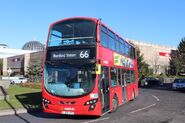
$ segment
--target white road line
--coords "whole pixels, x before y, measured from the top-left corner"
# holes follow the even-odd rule
[[[153,95],[152,95],[158,102],[159,100],[159,98],[157,96]]]
[[[109,119],[111,117],[104,117],[106,118],[102,118],[94,120],[93,120],[82,122],[83,123],[91,123],[101,121]]]
[[[155,103],[153,104],[152,104],[146,107],[135,110],[130,112],[130,114],[138,112],[146,109],[152,107],[156,105]]]

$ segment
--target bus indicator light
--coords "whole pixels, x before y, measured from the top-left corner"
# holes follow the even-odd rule
[[[90,98],[93,99],[97,99],[98,98],[98,94],[96,93],[92,93],[91,95],[90,93]]]

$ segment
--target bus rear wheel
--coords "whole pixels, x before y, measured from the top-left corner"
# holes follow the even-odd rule
[[[112,100],[112,112],[115,112],[117,110],[118,106],[118,100],[116,96],[114,96],[114,98]]]
[[[135,98],[135,91],[133,91],[132,94],[131,100],[132,102]]]

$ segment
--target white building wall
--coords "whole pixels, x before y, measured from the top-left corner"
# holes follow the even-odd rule
[[[134,40],[131,40],[129,39],[127,40],[137,46],[140,50],[141,54],[143,54],[144,58],[144,59],[150,66],[154,71],[154,74],[158,74],[165,73],[165,69],[167,69],[169,65],[170,59],[170,57],[168,56],[163,56],[159,55],[160,52],[169,53],[171,53],[171,50],[176,50],[176,48],[167,46],[158,45],[150,43],[142,42]]]

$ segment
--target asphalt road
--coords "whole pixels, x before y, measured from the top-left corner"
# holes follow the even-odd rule
[[[121,106],[117,111],[113,113],[109,113],[101,117],[97,118],[84,116],[85,117],[66,116],[54,115],[50,114],[50,115],[42,113],[43,112],[37,113],[32,113],[34,114],[29,113],[14,115],[8,116],[4,116],[0,117],[0,123],[92,123],[96,122],[101,123],[185,123],[185,92],[173,91],[162,89],[153,89],[149,88],[151,89],[140,89],[140,93],[138,97],[133,101],[127,103]]]

